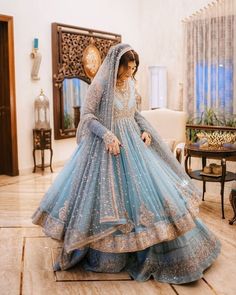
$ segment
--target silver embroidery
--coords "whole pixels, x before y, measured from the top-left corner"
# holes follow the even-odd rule
[[[134,224],[130,219],[126,224],[122,225],[121,224],[118,228],[121,232],[125,234],[129,233],[133,230],[134,226]]]
[[[144,204],[142,204],[140,208],[140,216],[139,218],[140,224],[145,225],[143,226],[148,227],[152,225],[153,225],[154,221],[154,217],[155,217],[154,213],[148,210]]]
[[[59,216],[60,220],[65,221],[67,217],[69,205],[69,203],[67,200],[64,204],[64,205],[59,211]]]
[[[174,239],[184,234],[194,228],[196,225],[190,214],[186,214],[188,215],[183,216],[177,221],[173,224],[165,221],[159,221],[151,225],[153,226],[147,227],[140,231],[136,231],[124,234],[118,236],[114,235],[110,235],[91,243],[90,247],[97,250],[110,253],[120,253],[140,251],[158,243],[165,241],[169,241]],[[80,247],[81,243],[76,246]]]
[[[110,131],[108,131],[110,130],[106,131],[103,137],[104,143],[107,145],[111,144],[114,140],[115,138],[114,134]]]
[[[115,90],[115,100],[117,100],[122,106],[121,110],[120,108],[118,108],[115,104],[114,109],[114,118],[117,119],[123,118],[134,117],[135,109],[135,101],[130,107],[129,105],[132,94],[131,92],[134,91],[133,86],[132,87],[129,83],[126,91],[122,91],[118,89]]]

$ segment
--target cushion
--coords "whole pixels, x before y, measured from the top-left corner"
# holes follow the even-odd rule
[[[163,108],[164,109],[160,109],[141,111],[141,113],[157,131],[163,139],[169,140],[170,139],[174,139],[176,144],[180,142],[185,142],[185,129],[187,118],[187,116],[185,112],[172,110]]]

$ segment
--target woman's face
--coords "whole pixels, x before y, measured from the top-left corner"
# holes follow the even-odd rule
[[[134,61],[130,61],[128,62],[128,66],[127,68],[123,65],[120,66],[118,70],[118,79],[124,81],[128,79],[133,76],[134,71],[135,73],[136,67],[136,62]]]

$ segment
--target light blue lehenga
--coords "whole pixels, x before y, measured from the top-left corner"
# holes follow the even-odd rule
[[[53,269],[58,270],[64,270],[78,264],[82,265],[86,270],[100,272],[119,272],[125,269],[135,280],[144,281],[152,276],[158,281],[178,284],[190,282],[201,278],[205,269],[209,267],[216,258],[220,250],[220,242],[206,227],[197,216],[200,199],[200,194],[155,131],[135,109],[135,89],[133,81],[129,81],[129,89],[124,93],[106,87],[116,77],[119,58],[123,53],[131,49],[128,45],[120,44],[110,51],[90,88],[78,133],[78,145],[74,153],[46,194],[33,217],[33,222],[42,226],[46,234],[63,242],[62,251]],[[109,155],[104,146],[114,138],[114,133],[122,143],[120,156]],[[144,130],[152,134],[152,145],[147,147],[141,138],[141,134]],[[110,106],[104,98],[113,93],[113,98]],[[114,61],[114,66],[107,77],[107,68],[111,68],[111,61]],[[107,82],[104,87],[103,80]]]

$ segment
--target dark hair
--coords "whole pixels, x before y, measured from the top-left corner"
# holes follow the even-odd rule
[[[128,68],[128,63],[131,62],[135,62],[136,64],[136,69],[133,74],[133,78],[134,77],[138,69],[139,63],[139,57],[137,53],[133,50],[129,50],[131,51],[128,51],[121,56],[119,64],[119,68],[121,66],[125,66],[123,67]]]

